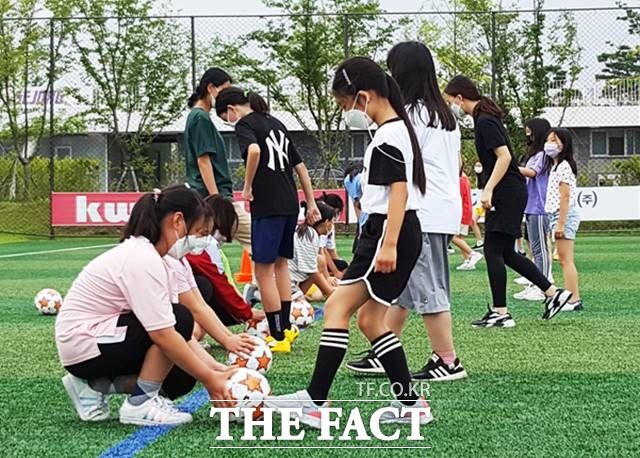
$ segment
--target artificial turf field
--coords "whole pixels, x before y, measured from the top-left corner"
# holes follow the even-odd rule
[[[215,443],[218,427],[204,406],[195,413],[194,423],[174,429],[141,450],[137,456],[327,456],[339,453],[345,456],[435,455],[441,456],[640,456],[640,263],[638,259],[639,236],[581,236],[578,241],[576,255],[585,306],[583,313],[561,314],[549,322],[541,322],[541,304],[516,301],[509,303],[518,326],[507,330],[472,330],[468,322],[481,316],[490,298],[484,263],[480,262],[475,272],[458,272],[453,269],[460,261],[459,253],[451,256],[454,323],[454,335],[460,357],[470,376],[467,380],[431,385],[430,398],[436,422],[423,428],[425,442],[317,442],[314,430],[308,430],[306,441],[279,443],[253,442]],[[64,239],[52,241],[0,235],[0,436],[1,456],[99,456],[138,430],[116,421],[121,398],[115,395],[110,402],[114,419],[96,425],[80,422],[59,380],[65,374],[58,360],[54,342],[54,317],[38,316],[31,301],[39,289],[52,286],[64,294],[83,265],[107,248],[99,248],[17,257],[5,255],[114,243],[113,239]],[[314,362],[322,323],[316,323],[301,335],[291,354],[278,356],[267,376],[276,395],[306,387]],[[430,351],[420,318],[411,316],[402,338],[411,368],[420,368]],[[354,377],[343,368],[332,386],[332,399],[358,399],[359,382],[385,379]],[[300,447],[325,446],[432,446],[426,450],[361,449],[335,450],[257,450],[268,445]],[[368,348],[364,339],[353,325],[348,356]],[[341,407],[359,407],[366,413],[388,404],[384,403],[335,403]],[[240,247],[233,245],[224,248],[235,269],[239,265]],[[253,446],[248,450],[211,450],[211,446]],[[339,240],[340,253],[349,253],[350,239]],[[519,291],[509,273],[509,294]],[[232,427],[232,436],[242,436],[241,427]],[[558,263],[554,267],[555,279],[562,279]],[[224,358],[223,351],[214,348],[214,356]],[[388,434],[396,428],[383,428]]]

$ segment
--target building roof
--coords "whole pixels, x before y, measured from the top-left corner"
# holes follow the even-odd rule
[[[568,128],[605,128],[628,127],[636,127],[640,126],[640,105],[634,106],[590,106],[568,107],[565,112],[561,125]],[[552,126],[557,126],[560,122],[563,109],[560,107],[549,107],[544,110],[542,117],[546,118]]]

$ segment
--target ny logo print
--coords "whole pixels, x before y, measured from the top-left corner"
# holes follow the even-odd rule
[[[279,140],[276,136],[275,130],[271,130],[268,137],[265,142],[269,150],[269,157],[268,166],[270,169],[275,171],[275,160],[277,154],[280,170],[285,170],[285,162],[288,162],[288,150],[289,142],[283,131],[278,131],[279,135]]]

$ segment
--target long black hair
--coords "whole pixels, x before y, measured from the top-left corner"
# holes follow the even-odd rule
[[[328,221],[332,221],[335,216],[335,209],[330,206],[323,201],[317,200],[316,204],[320,212],[320,219],[315,223],[311,225],[306,222],[306,218],[303,223],[299,225],[296,231],[298,237],[302,238],[304,237],[310,241],[312,237],[312,233],[310,231],[317,227],[321,224]],[[300,206],[304,209],[305,217],[307,213],[308,208],[306,202],[302,202]]]
[[[124,229],[121,242],[132,236],[144,236],[154,245],[161,239],[161,222],[168,215],[178,212],[183,214],[188,232],[193,224],[205,216],[206,212],[204,202],[199,194],[185,185],[175,185],[162,190],[155,190],[154,192],[146,193],[137,201],[132,210],[129,220]]]
[[[504,113],[496,104],[492,99],[481,94],[473,81],[468,77],[461,75],[457,75],[448,83],[444,91],[447,94],[453,97],[460,95],[466,99],[479,102],[474,110],[473,117],[476,117],[483,113],[493,116],[501,120],[504,118]]]
[[[233,82],[230,76],[223,70],[217,67],[211,67],[202,76],[199,83],[194,92],[188,99],[188,107],[191,108],[200,100],[205,99],[208,95],[208,85],[219,86],[227,82],[231,83]]]
[[[387,56],[387,65],[392,75],[397,82],[403,94],[405,104],[409,105],[409,111],[420,114],[421,106],[423,103],[430,117],[426,127],[441,128],[447,131],[454,131],[458,126],[454,115],[442,96],[438,83],[433,58],[429,48],[422,43],[415,41],[409,41],[396,44],[389,52]]]
[[[574,175],[577,176],[577,164],[574,158],[573,139],[571,132],[568,129],[555,127],[557,128],[551,128],[547,135],[547,139],[551,133],[555,134],[557,138],[561,141],[563,148],[557,158],[558,160],[558,165],[563,161],[567,161],[569,164]]]
[[[265,114],[269,114],[269,107],[266,101],[257,93],[250,91],[246,91],[238,87],[229,87],[224,89],[219,93],[215,103],[216,112],[218,116],[227,111],[229,105],[242,105],[249,104],[254,112]]]
[[[530,138],[527,142],[527,154],[529,159],[538,153],[544,150],[544,145],[546,141],[547,135],[551,128],[550,122],[543,118],[533,118],[525,122],[525,127],[529,128],[531,132]],[[544,155],[543,161],[542,172],[545,173],[551,168],[551,161],[548,156]]]
[[[342,97],[346,96],[355,97],[359,91],[373,90],[381,97],[386,98],[399,117],[403,120],[410,136],[413,154],[413,182],[420,190],[424,194],[426,190],[426,181],[421,152],[416,135],[404,105],[402,94],[397,82],[376,63],[367,57],[353,57],[344,61],[337,69],[333,80],[332,89],[335,96]]]
[[[209,215],[213,221],[213,231],[218,230],[226,239],[230,243],[237,230],[239,222],[238,217],[233,204],[231,200],[224,197],[218,194],[208,196],[205,200],[206,207]]]
[[[338,194],[332,193],[327,194],[326,192],[323,192],[319,200],[323,202],[333,208],[337,214],[342,212],[344,208],[344,203],[342,199]]]
[[[344,179],[348,178],[351,180],[356,176],[363,171],[363,167],[362,164],[358,163],[351,163],[345,168],[344,173]]]

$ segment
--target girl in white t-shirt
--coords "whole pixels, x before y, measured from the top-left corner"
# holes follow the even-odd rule
[[[390,381],[395,398],[391,406],[402,411],[400,418],[391,411],[383,413],[379,420],[384,423],[406,423],[417,417],[422,425],[433,420],[428,403],[416,393],[411,384],[411,378],[402,344],[397,337],[385,324],[384,318],[388,306],[395,302],[407,283],[421,251],[420,223],[416,214],[418,207],[418,195],[425,192],[426,182],[416,135],[405,109],[401,93],[396,81],[371,59],[363,57],[353,57],[342,63],[335,73],[332,89],[337,102],[344,112],[345,123],[352,129],[369,130],[374,122],[378,127],[365,153],[364,161],[362,208],[369,216],[364,226],[352,261],[339,286],[326,302],[324,310],[324,324],[313,375],[307,389],[285,395],[266,398],[266,407],[301,408],[300,422],[316,428],[320,427],[320,408],[327,406],[328,393],[348,348],[350,319],[359,309],[359,325],[371,344]]]
[[[289,262],[289,271],[294,289],[299,289],[306,294],[314,283],[325,297],[329,297],[335,288],[319,270],[319,262],[321,246],[321,237],[326,236],[333,226],[334,210],[324,202],[318,201],[317,206],[320,212],[320,220],[311,225],[305,221],[299,225],[294,236],[294,256]],[[306,209],[306,202],[302,205]]]
[[[553,160],[553,165],[549,176],[545,208],[550,220],[550,231],[555,239],[566,289],[573,292],[569,302],[562,307],[561,311],[575,311],[582,310],[583,306],[579,293],[578,274],[574,261],[574,244],[580,221],[576,203],[577,189],[576,177],[577,173],[577,167],[574,157],[572,136],[569,130],[561,128],[554,128],[549,131],[544,147],[545,154]]]
[[[109,418],[107,395],[114,393],[129,393],[120,410],[120,421],[127,424],[150,425],[182,424],[191,421],[191,416],[176,409],[170,400],[188,393],[199,379],[213,400],[220,400],[219,405],[228,406],[223,400],[230,399],[225,383],[232,373],[209,356],[203,355],[197,341],[192,338],[193,320],[191,312],[178,302],[175,274],[163,258],[167,255],[179,260],[196,245],[195,240],[204,223],[204,206],[199,194],[184,186],[175,186],[143,195],[134,207],[120,244],[97,257],[86,266],[72,284],[56,320],[55,333],[56,343],[62,364],[69,373],[61,380],[82,420],[99,421]]]

